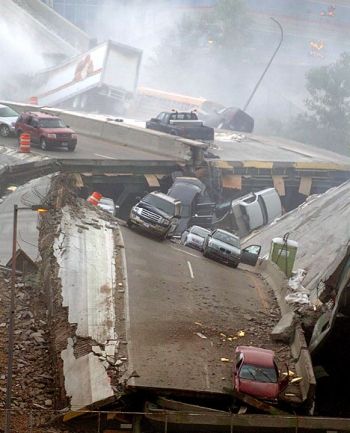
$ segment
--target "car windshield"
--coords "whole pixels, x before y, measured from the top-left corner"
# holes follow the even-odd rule
[[[191,233],[197,235],[201,237],[205,237],[207,236],[209,232],[205,229],[201,227],[195,226],[196,227],[192,227],[190,231]]]
[[[223,242],[233,246],[237,248],[240,248],[240,243],[239,239],[235,236],[225,232],[219,231],[215,231],[212,237]]]
[[[104,197],[102,197],[99,202],[99,204],[107,205],[113,207],[114,205],[114,203],[112,199]]]
[[[0,117],[18,117],[18,113],[9,107],[1,107],[0,110]]]
[[[44,119],[40,119],[39,122],[39,126],[42,128],[65,128],[66,126],[62,120],[58,118],[46,118]]]
[[[249,380],[254,380],[258,382],[267,383],[277,383],[278,379],[276,370],[272,367],[262,367],[246,364],[241,367],[239,374],[239,378]]]
[[[151,205],[152,206],[163,211],[164,212],[169,215],[175,215],[175,205],[172,203],[157,196],[153,195],[147,195],[141,200],[144,202]]]

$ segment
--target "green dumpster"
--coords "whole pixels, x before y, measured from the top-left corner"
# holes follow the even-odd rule
[[[291,277],[295,260],[298,247],[297,241],[289,240],[285,237],[283,238],[275,238],[272,240],[269,258],[272,262],[276,263],[279,267],[286,275],[288,278]]]

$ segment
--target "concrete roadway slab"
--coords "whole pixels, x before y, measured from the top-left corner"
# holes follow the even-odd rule
[[[274,349],[268,335],[274,320],[272,314],[274,301],[268,289],[258,275],[239,269],[234,269],[203,257],[199,252],[167,241],[161,242],[123,227],[128,279],[127,324],[127,334],[130,372],[135,370],[139,376],[128,383],[138,387],[147,387],[199,392],[222,393],[224,387],[231,387],[232,360],[235,346],[239,344],[252,344]],[[238,332],[243,330],[245,334],[239,338]]]
[[[259,161],[302,162],[311,164],[317,162],[322,162],[335,163],[350,166],[350,158],[331,151],[279,137],[263,137],[247,134],[234,133],[233,131],[216,130],[215,139],[215,148],[212,153],[218,154],[223,161]]]
[[[32,205],[41,203],[42,199],[46,194],[49,188],[50,180],[50,176],[46,176],[41,178],[35,179],[20,187],[15,191],[7,196],[0,205],[0,264],[6,264],[10,258],[12,253],[13,219],[13,213],[14,203],[21,207],[27,207]],[[34,262],[38,257],[38,239],[37,220],[39,217],[36,212],[29,210],[19,210],[18,215],[17,248],[21,249],[28,254]]]
[[[75,152],[69,152],[65,149],[60,149],[56,148],[49,151],[43,151],[36,146],[32,146],[32,155],[41,155],[42,157],[46,157],[68,159],[111,159],[154,160],[172,160],[162,155],[158,155],[148,152],[144,152],[140,150],[120,145],[107,141],[101,140],[83,135],[78,135],[78,144]],[[12,149],[17,149],[17,139],[14,137],[10,137],[6,138],[0,137],[0,145],[7,146]]]

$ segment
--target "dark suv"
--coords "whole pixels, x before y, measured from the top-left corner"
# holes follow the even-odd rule
[[[73,130],[66,126],[62,120],[57,116],[41,112],[23,112],[19,117],[15,124],[15,131],[18,137],[23,133],[29,133],[31,137],[31,144],[37,143],[42,150],[48,150],[52,147],[64,147],[68,149],[68,151],[74,151],[77,143],[77,135]]]

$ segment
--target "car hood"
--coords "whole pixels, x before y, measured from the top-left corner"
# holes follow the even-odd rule
[[[10,126],[17,121],[18,117],[0,117],[0,123],[4,123]]]
[[[168,214],[164,211],[149,204],[145,202],[141,201],[136,204],[137,207],[144,208],[148,210],[152,211],[160,215],[164,218],[169,219],[173,217],[173,215],[170,215]]]
[[[215,245],[216,247],[220,248],[224,248],[228,250],[229,250],[237,255],[239,255],[241,254],[241,250],[238,248],[221,241],[220,240],[211,238],[209,241],[209,246]]]
[[[191,233],[190,232],[187,236],[187,240],[190,241],[195,241],[193,242],[200,244],[201,246],[204,242],[204,238],[195,234]]]
[[[76,132],[70,128],[43,128],[43,131],[47,133],[53,133],[57,134],[61,133],[68,134],[73,134]]]
[[[253,396],[258,398],[271,400],[277,398],[279,394],[279,383],[265,383],[252,380],[240,379],[239,391]]]

